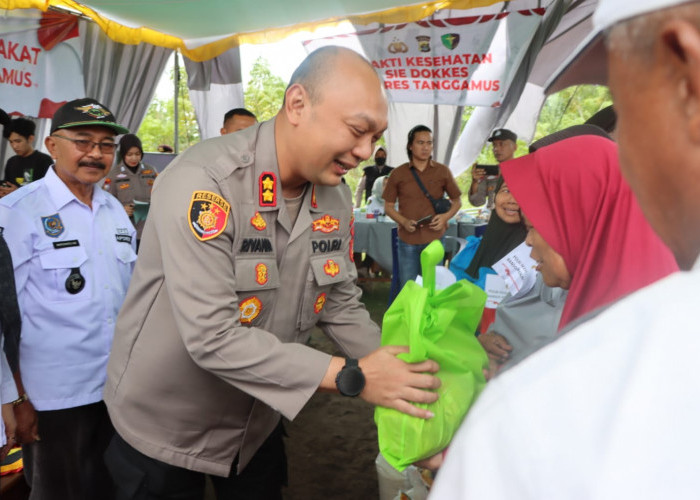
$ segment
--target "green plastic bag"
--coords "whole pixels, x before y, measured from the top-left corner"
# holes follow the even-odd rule
[[[480,320],[486,299],[485,291],[463,279],[441,291],[435,292],[435,266],[443,260],[444,250],[441,243],[436,240],[421,253],[421,265],[423,273],[423,288],[412,280],[406,284],[385,314],[382,329],[382,345],[408,345],[411,352],[398,355],[402,360],[413,363],[431,359],[441,365],[438,375],[443,385],[438,389],[439,399],[435,403],[416,405],[430,410],[436,416],[427,420],[407,415],[391,408],[376,407],[374,419],[377,426],[380,452],[393,467],[401,471],[416,461],[432,456],[447,447],[471,405],[487,382],[482,372],[488,365],[488,357],[474,334]]]

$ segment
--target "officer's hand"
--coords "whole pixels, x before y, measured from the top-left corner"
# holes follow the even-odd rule
[[[16,423],[15,438],[16,444],[30,444],[39,439],[37,414],[30,400],[27,400],[13,407]]]
[[[481,182],[484,178],[486,174],[486,170],[485,169],[480,167],[476,167],[476,165],[474,165],[472,169],[472,177],[473,181],[477,182]]]
[[[430,360],[421,363],[411,364],[404,362],[395,356],[400,353],[409,351],[407,346],[385,346],[376,350],[365,357],[360,359],[359,364],[367,381],[360,397],[375,405],[389,407],[410,415],[426,419],[434,416],[431,412],[413,405],[412,403],[432,403],[438,399],[438,393],[430,391],[440,387],[440,380],[429,373],[436,373],[439,369],[438,363]]]
[[[133,217],[134,211],[134,204],[132,203],[130,204],[126,204],[125,203],[124,208],[126,212],[129,217]]]

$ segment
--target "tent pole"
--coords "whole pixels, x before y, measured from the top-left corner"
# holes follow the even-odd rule
[[[177,154],[179,153],[179,119],[178,112],[179,104],[178,106],[179,83],[180,78],[179,67],[179,60],[178,53],[176,50],[174,53],[175,58],[174,59],[174,107],[174,153]]]

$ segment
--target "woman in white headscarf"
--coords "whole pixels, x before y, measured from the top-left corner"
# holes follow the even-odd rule
[[[385,215],[384,200],[382,196],[385,183],[389,176],[380,176],[375,181],[372,188],[372,193],[368,200],[366,208],[367,213],[375,213],[375,215]]]

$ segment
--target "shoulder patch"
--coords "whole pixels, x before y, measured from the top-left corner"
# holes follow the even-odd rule
[[[276,207],[276,175],[272,172],[263,172],[259,178],[259,205],[261,206]]]
[[[226,227],[230,210],[230,204],[223,199],[220,195],[209,191],[194,191],[192,197],[189,209],[189,222],[190,228],[195,236],[202,241],[206,241],[214,238],[220,235]]]

